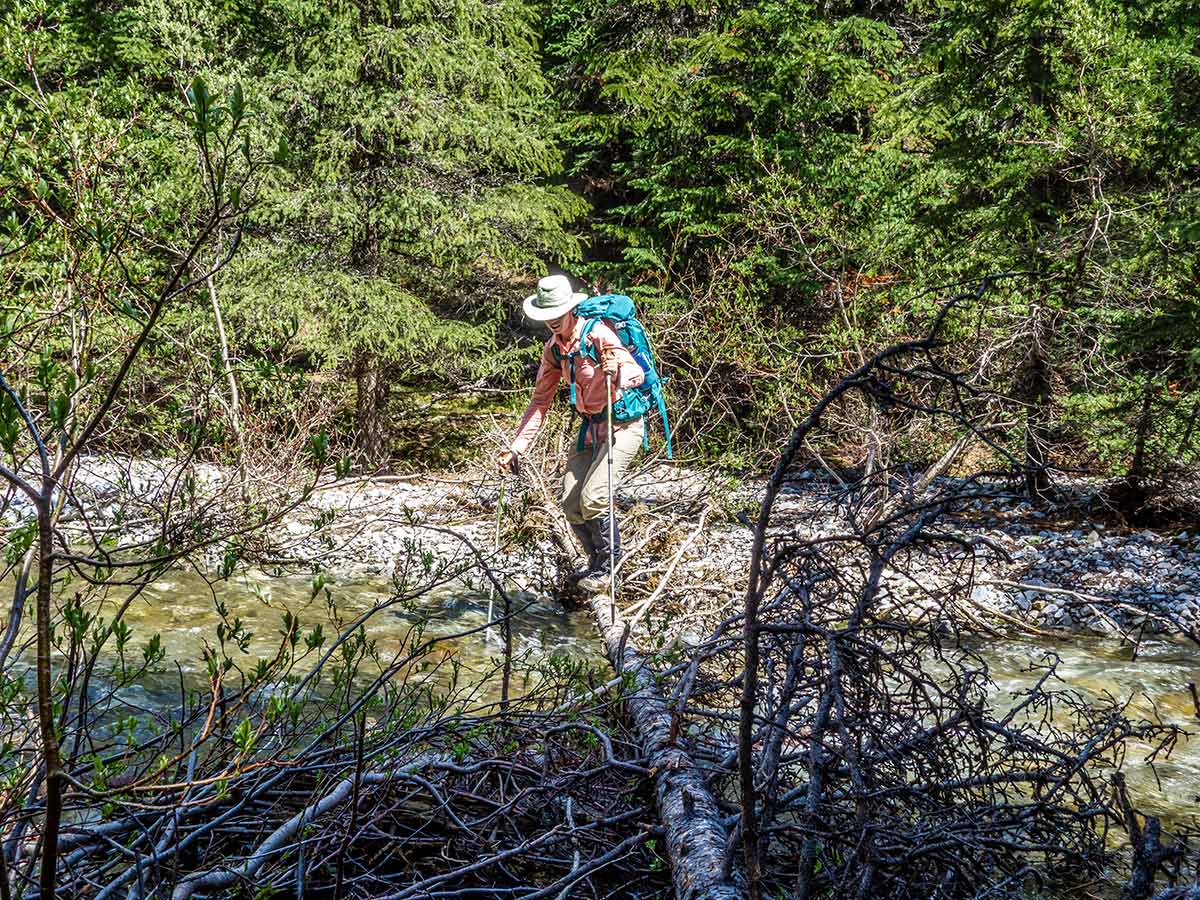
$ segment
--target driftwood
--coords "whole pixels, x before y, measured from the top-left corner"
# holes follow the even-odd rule
[[[245,862],[235,868],[202,872],[179,883],[172,894],[172,900],[189,900],[197,890],[210,891],[231,887],[244,879],[250,879],[284,847],[293,841],[301,830],[315,819],[347,801],[355,790],[356,777],[348,777],[341,781],[319,801],[308,806],[282,824],[254,849]],[[395,776],[391,773],[365,773],[356,779],[358,784],[384,784]]]
[[[626,696],[626,707],[634,723],[653,777],[659,815],[666,832],[666,846],[677,900],[740,898],[744,894],[726,879],[724,871],[728,836],[720,821],[720,812],[703,776],[683,745],[672,713],[658,688],[650,664],[629,640],[628,628],[608,595],[598,594],[588,600],[606,645],[608,658],[616,671],[632,678],[634,691]]]

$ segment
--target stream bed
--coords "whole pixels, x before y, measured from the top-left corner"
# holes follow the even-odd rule
[[[392,597],[392,583],[376,578],[333,580],[317,588],[307,579],[254,573],[216,582],[191,571],[173,571],[151,585],[129,608],[124,619],[133,630],[131,645],[138,653],[154,633],[161,636],[166,658],[157,671],[119,693],[130,707],[161,707],[178,702],[179,674],[198,687],[206,678],[202,647],[214,643],[223,603],[227,621],[239,617],[250,636],[244,653],[232,652],[247,671],[261,658],[272,656],[278,648],[285,609],[298,617],[305,632],[320,623],[328,639],[338,633],[338,622],[348,623]],[[1189,732],[1200,730],[1190,685],[1200,677],[1200,650],[1179,639],[1145,640],[1135,649],[1114,639],[1077,635],[1067,640],[980,640],[967,647],[987,663],[994,685],[993,700],[1000,710],[1010,705],[1012,696],[1034,682],[1043,671],[1047,654],[1058,655],[1060,688],[1072,688],[1091,700],[1109,696],[1130,701],[1126,716],[1178,725]],[[490,637],[482,630],[487,621],[489,597],[483,594],[447,589],[425,595],[416,604],[397,604],[373,613],[365,627],[385,661],[412,645],[414,628],[420,627],[424,638],[452,635],[437,650],[453,658],[461,680],[482,679],[494,672],[502,649],[497,628]],[[1140,808],[1169,822],[1192,816],[1200,799],[1200,737],[1183,737],[1169,755],[1147,763],[1148,746],[1127,743],[1126,776],[1131,795]],[[608,666],[587,609],[568,610],[552,600],[517,593],[513,635],[514,653],[530,662],[556,653],[599,668]],[[499,695],[498,678],[476,691],[477,701],[495,700]],[[114,597],[101,604],[100,614],[110,616],[118,599]]]

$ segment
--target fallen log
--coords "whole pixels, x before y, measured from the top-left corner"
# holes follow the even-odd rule
[[[208,870],[190,875],[178,883],[171,896],[171,900],[189,900],[197,891],[208,892],[223,890],[250,879],[293,841],[308,824],[349,800],[354,793],[356,783],[360,786],[388,784],[398,780],[415,779],[427,787],[439,801],[437,789],[414,774],[419,770],[438,761],[439,757],[422,756],[398,770],[387,772],[368,772],[344,778],[334,786],[319,800],[311,803],[279,826],[264,840],[258,844],[241,865]]]
[[[672,715],[655,683],[652,667],[629,639],[626,623],[607,594],[596,594],[588,600],[605,643],[609,660],[618,674],[632,674],[634,691],[625,696],[626,706],[636,728],[654,781],[659,815],[666,832],[666,848],[677,900],[734,900],[744,894],[723,876],[728,834],[720,822],[720,811],[700,772],[672,728]]]

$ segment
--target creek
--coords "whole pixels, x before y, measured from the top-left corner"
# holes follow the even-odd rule
[[[1076,635],[1064,640],[982,640],[973,648],[985,661],[996,687],[991,697],[998,709],[1010,708],[1012,695],[1031,685],[1043,671],[1049,655],[1058,656],[1058,682],[1049,682],[1048,688],[1071,688],[1092,702],[1109,697],[1129,702],[1124,714],[1132,721],[1146,720],[1176,725],[1188,732],[1168,756],[1146,761],[1153,747],[1138,741],[1126,741],[1125,775],[1131,798],[1142,812],[1162,817],[1165,824],[1195,815],[1200,796],[1200,717],[1188,686],[1200,676],[1200,649],[1181,640],[1144,640],[1137,649],[1116,639]]]
[[[337,621],[348,623],[390,597],[393,589],[387,580],[363,578],[328,582],[330,600],[307,579],[269,576],[260,572],[213,583],[192,571],[172,571],[149,587],[130,607],[124,619],[133,629],[135,654],[153,634],[160,634],[166,657],[159,670],[120,692],[121,701],[133,709],[177,704],[180,674],[197,687],[205,678],[201,647],[216,640],[219,602],[226,607],[226,620],[239,617],[250,635],[245,654],[232,653],[244,669],[252,669],[257,659],[272,656],[279,645],[282,614],[287,610],[298,617],[305,632],[320,623],[327,637],[337,634]],[[1135,649],[1116,640],[1077,635],[1065,640],[975,640],[967,647],[986,663],[994,683],[991,699],[1002,710],[1014,695],[1037,680],[1050,653],[1059,657],[1059,688],[1072,688],[1091,701],[1108,696],[1129,701],[1128,718],[1158,720],[1195,732],[1200,726],[1189,685],[1197,680],[1200,650],[1180,640],[1146,639]],[[462,681],[494,674],[502,648],[497,630],[490,638],[482,631],[488,612],[488,595],[448,589],[426,595],[414,604],[393,606],[372,615],[365,628],[385,661],[412,644],[413,628],[421,627],[424,637],[449,636],[437,651],[453,659]],[[1146,762],[1150,748],[1131,741],[1126,746],[1126,780],[1137,806],[1170,822],[1193,814],[1200,794],[1200,737],[1183,737],[1169,756]],[[514,654],[531,663],[555,653],[597,667],[607,667],[590,615],[585,609],[569,610],[550,600],[521,593],[513,597],[520,612],[513,621]],[[498,678],[494,678],[475,695],[481,701],[499,698]],[[115,596],[101,604],[101,614],[111,614]]]
[[[252,670],[259,659],[271,658],[279,647],[284,612],[297,616],[303,635],[320,625],[327,643],[350,623],[384,604],[367,619],[364,628],[384,664],[407,654],[418,641],[441,638],[431,656],[445,663],[436,679],[447,685],[456,669],[459,684],[475,684],[494,674],[504,647],[499,627],[487,631],[489,596],[456,588],[431,591],[415,602],[387,605],[395,592],[389,580],[366,577],[330,580],[318,589],[307,579],[254,572],[224,580],[207,579],[192,571],[175,570],[151,584],[129,608],[123,619],[133,630],[132,644],[139,648],[154,634],[160,635],[166,662],[123,692],[144,693],[149,704],[177,703],[180,673],[190,688],[207,680],[201,647],[215,643],[223,604],[226,623],[238,617],[249,638],[244,651],[232,646],[227,651],[242,670]],[[514,605],[513,657],[524,662],[537,662],[554,653],[596,666],[607,666],[585,610],[568,610],[549,600],[518,592],[510,595]],[[474,695],[480,703],[500,699],[499,679],[488,679]],[[297,674],[307,673],[318,654],[311,654],[296,666]],[[115,598],[100,606],[101,616],[117,602]],[[494,616],[502,615],[502,600],[496,596]]]

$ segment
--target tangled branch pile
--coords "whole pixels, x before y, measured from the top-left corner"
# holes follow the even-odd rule
[[[996,549],[971,534],[961,519],[977,501],[1016,489],[1031,476],[1026,456],[1009,450],[1003,429],[1011,404],[978,376],[945,368],[938,330],[987,293],[988,281],[944,307],[928,336],[884,351],[838,384],[797,428],[766,487],[754,533],[745,603],[692,645],[648,652],[642,614],[659,599],[703,611],[705,599],[667,591],[671,562],[655,588],[623,613],[605,597],[591,603],[617,677],[554,654],[525,662],[512,653],[511,628],[530,596],[508,592],[498,560],[463,539],[459,558],[430,563],[416,545],[396,571],[392,594],[346,622],[327,591],[334,634],[284,615],[274,657],[247,665],[245,622],[224,615],[200,678],[180,676],[178,696],[145,709],[126,690],[164,660],[153,639],[138,660],[120,615],[159,573],[245,531],[242,565],[251,560],[256,526],[195,487],[173,516],[115,550],[97,532],[87,553],[55,532],[49,578],[55,654],[38,654],[56,727],[57,769],[48,772],[44,732],[26,710],[30,643],[18,640],[4,662],[1,897],[203,898],[234,895],[359,897],[659,895],[668,888],[668,864],[680,897],[700,896],[680,874],[704,837],[705,890],[759,897],[1015,897],[1096,880],[1125,881],[1129,899],[1151,896],[1158,877],[1187,878],[1186,831],[1165,839],[1160,823],[1133,810],[1119,778],[1129,740],[1168,754],[1180,732],[1157,721],[1135,721],[1121,699],[1089,703],[1059,682],[1054,655],[1031,660],[1034,683],[1008,698],[997,698],[973,628],[971,592],[975,567]],[[802,447],[819,447],[821,424],[844,402],[870,405],[878,415],[861,470],[805,485],[821,502],[784,521],[773,517],[777,501],[793,489]],[[429,637],[419,611],[434,589],[481,577],[496,589],[502,614],[473,629]],[[952,434],[955,451],[920,471],[889,457],[890,439],[915,419]],[[463,676],[453,642],[481,639],[489,626],[505,636],[492,671]],[[370,636],[372,622],[399,609],[417,622],[396,653],[384,653]],[[965,459],[980,444],[1000,463],[993,471],[964,475]],[[247,485],[275,524],[288,500]],[[24,598],[34,553],[7,562]],[[55,514],[86,509],[67,482]],[[107,622],[94,611],[116,597],[115,618]],[[935,584],[922,570],[935,557],[943,574]],[[170,469],[163,482],[171,495],[180,473]],[[223,531],[192,539],[204,522]]]
[[[927,338],[891,347],[870,360],[826,395],[795,431],[771,478],[758,517],[745,610],[723,621],[674,686],[676,710],[705,744],[718,795],[739,796],[740,834],[750,895],[893,897],[1019,896],[1031,889],[1076,884],[1115,872],[1110,829],[1127,827],[1126,802],[1106,777],[1123,763],[1125,742],[1137,738],[1167,753],[1179,735],[1176,728],[1128,718],[1121,699],[1093,705],[1058,682],[1054,654],[1030,661],[1037,678],[1031,687],[1000,701],[969,633],[972,570],[993,549],[968,534],[957,519],[978,499],[1014,490],[1031,472],[992,437],[1008,402],[969,374],[943,368],[939,330],[987,292],[987,282],[944,307]],[[845,402],[870,402],[893,431],[920,422],[955,435],[956,450],[924,472],[871,456],[860,471],[825,484],[824,507],[778,528],[772,525],[773,506],[802,460],[798,449],[818,439],[824,419]],[[973,442],[1008,462],[1004,472],[945,478],[947,467]],[[932,558],[958,566],[959,579],[932,589],[921,566]],[[832,515],[844,528],[831,534],[822,525]],[[737,706],[737,748],[728,748]],[[895,591],[905,581],[926,591]],[[1161,853],[1150,868],[1180,853]]]

